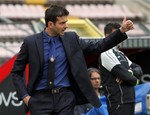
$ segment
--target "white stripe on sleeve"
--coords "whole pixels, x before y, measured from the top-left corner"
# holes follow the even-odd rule
[[[119,64],[121,64],[117,58],[113,51],[113,49],[111,49],[105,52],[101,53],[101,62],[103,67],[104,67],[109,71],[111,71],[113,67]]]

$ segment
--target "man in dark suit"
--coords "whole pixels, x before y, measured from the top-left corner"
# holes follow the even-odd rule
[[[97,42],[92,40],[86,41],[83,39],[79,39],[79,36],[74,32],[64,32],[68,27],[67,23],[68,19],[69,12],[64,8],[56,5],[51,5],[45,12],[45,18],[46,28],[40,33],[33,35],[29,36],[25,38],[11,72],[11,76],[13,77],[13,81],[16,88],[19,100],[23,100],[25,104],[30,111],[30,115],[54,115],[52,114],[61,115],[74,115],[74,108],[75,104],[83,104],[89,102],[94,106],[98,108],[101,104],[91,84],[89,77],[88,77],[86,65],[83,53],[94,52],[100,53],[109,49],[127,38],[125,32],[133,28],[133,24],[132,21],[124,19],[120,28],[110,36],[107,38],[98,40]],[[28,63],[29,67],[29,77],[27,86],[24,84],[23,75],[25,68]]]

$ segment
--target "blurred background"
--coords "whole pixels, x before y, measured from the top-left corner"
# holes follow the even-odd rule
[[[5,112],[9,109],[9,114],[11,110],[15,114],[19,115],[19,113],[16,113],[15,109],[11,109],[14,107],[18,107],[22,112],[22,108],[19,108],[22,104],[21,102],[17,102],[13,86],[10,80],[9,75],[11,69],[15,59],[15,57],[19,50],[24,37],[36,33],[41,32],[44,28],[44,21],[43,21],[45,9],[51,4],[56,4],[63,5],[70,12],[69,21],[68,23],[69,27],[67,31],[75,31],[79,34],[82,39],[99,39],[104,37],[103,32],[103,28],[106,23],[113,21],[121,23],[123,19],[123,15],[134,22],[134,30],[127,32],[129,39],[124,41],[121,45],[121,49],[129,58],[129,59],[138,64],[142,67],[144,74],[141,79],[140,83],[150,82],[150,0],[0,0],[0,92],[0,115],[10,115]],[[93,56],[87,55],[89,56],[85,56],[87,62],[87,66],[97,66],[97,61],[98,55]]]
[[[125,16],[134,22],[134,30],[127,32],[129,39],[123,42],[121,49],[132,61],[137,63],[142,66],[145,76],[149,77],[145,80],[149,79],[150,69],[150,23],[150,0],[0,0],[0,66],[2,66],[11,58],[16,55],[18,51],[24,37],[42,31],[44,27],[44,23],[43,21],[45,8],[52,4],[57,4],[65,6],[69,10],[70,14],[70,18],[68,23],[70,28],[67,30],[73,30],[77,32],[81,37],[86,39],[87,37],[92,39],[95,38],[103,38],[103,28],[105,24],[111,21],[116,21],[120,23],[122,22],[123,16]],[[98,62],[93,61],[88,58],[88,63],[94,65]]]

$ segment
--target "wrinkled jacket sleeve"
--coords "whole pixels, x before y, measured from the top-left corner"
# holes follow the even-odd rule
[[[126,58],[130,67],[131,71],[132,69],[133,74],[136,78],[140,79],[143,74],[143,70],[142,70],[141,66],[135,63],[134,63],[128,59],[127,55]]]
[[[79,38],[79,44],[81,48],[85,53],[88,52],[97,53],[101,53],[108,50],[109,49],[113,47],[126,39],[127,39],[127,35],[124,33],[122,33],[119,29],[117,30],[111,34],[107,37],[103,39],[99,38],[101,39],[95,39],[93,40],[86,38],[86,40],[81,38],[80,40]]]
[[[17,93],[18,99],[21,100],[22,100],[22,97],[28,94],[26,89],[25,82],[24,73],[26,66],[28,62],[28,57],[27,59],[28,55],[27,57],[28,54],[27,51],[26,42],[24,41],[19,52],[15,61],[14,66],[10,74],[11,78],[12,76],[13,82],[14,83]]]
[[[133,85],[133,86],[136,85],[137,81],[137,78],[133,75],[132,74],[132,73],[128,71],[128,69],[123,66],[117,58],[115,54],[113,53],[112,49],[109,50],[101,54],[101,62],[103,67],[104,67],[109,71],[117,78],[119,78],[128,84]]]

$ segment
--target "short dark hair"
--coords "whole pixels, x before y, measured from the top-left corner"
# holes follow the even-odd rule
[[[87,69],[88,73],[88,76],[91,77],[91,75],[93,72],[97,72],[100,76],[101,74],[101,73],[99,69],[92,67],[91,67]]]
[[[106,24],[104,28],[104,34],[106,35],[107,34],[111,34],[113,29],[118,29],[122,26],[118,23],[116,22],[111,22],[107,24]]]
[[[55,23],[57,21],[57,17],[68,16],[69,15],[69,11],[63,7],[61,6],[55,5],[51,5],[50,7],[46,9],[45,14],[45,20],[46,28],[48,26],[48,22],[51,21]]]

